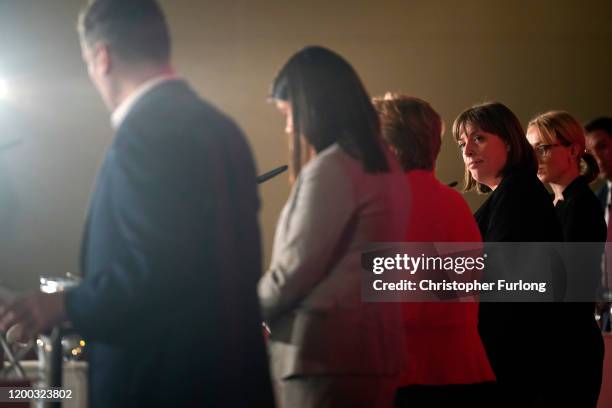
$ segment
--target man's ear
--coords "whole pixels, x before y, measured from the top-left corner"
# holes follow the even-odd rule
[[[94,52],[95,68],[98,74],[104,75],[108,75],[111,69],[112,65],[112,58],[108,44],[101,43],[97,43],[95,46]]]

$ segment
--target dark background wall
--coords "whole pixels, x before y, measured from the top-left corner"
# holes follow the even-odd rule
[[[608,21],[612,11],[611,1],[403,1],[218,1],[162,0],[173,35],[176,67],[202,95],[236,118],[249,137],[261,172],[287,162],[283,120],[266,101],[267,88],[276,71],[293,52],[307,44],[322,44],[338,51],[354,64],[372,95],[397,90],[429,100],[444,118],[448,129],[459,111],[477,102],[494,99],[507,103],[525,124],[535,113],[553,109],[567,109],[583,122],[597,115],[612,114],[612,24]],[[99,164],[112,135],[106,110],[86,76],[74,27],[81,0],[0,0],[0,78],[5,78],[9,86],[8,100],[0,102],[0,284],[17,290],[36,286],[39,275],[54,275],[77,270],[78,247],[89,194]],[[287,180],[283,175],[261,186],[263,208],[261,216],[267,262],[276,218],[288,194]],[[442,181],[462,180],[463,166],[457,149],[447,131],[436,171]],[[476,208],[483,197],[465,195],[472,208]]]

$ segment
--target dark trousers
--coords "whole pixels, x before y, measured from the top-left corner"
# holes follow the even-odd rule
[[[495,401],[496,384],[492,382],[487,383],[467,384],[437,385],[416,385],[404,387],[397,390],[395,402],[395,408],[430,408],[453,407],[485,408],[495,407],[494,401]]]
[[[479,319],[479,332],[489,361],[497,379],[494,407],[565,407],[596,408],[602,379],[604,346],[600,331],[592,315],[575,317],[577,308],[580,313],[580,304],[536,304],[520,303],[512,304],[481,304]],[[529,312],[539,319],[530,319]]]

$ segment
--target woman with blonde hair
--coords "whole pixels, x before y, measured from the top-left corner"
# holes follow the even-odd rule
[[[561,225],[565,242],[605,242],[608,234],[603,212],[598,199],[589,187],[589,183],[595,179],[599,172],[595,159],[585,151],[585,133],[580,123],[568,113],[563,111],[551,111],[534,117],[529,123],[526,137],[536,153],[538,161],[538,178],[550,186],[554,194],[555,209]],[[594,302],[574,302],[563,304],[563,334],[575,350],[580,350],[580,354],[566,353],[560,357],[574,375],[566,388],[566,402],[570,405],[596,407],[602,379],[604,348],[602,336],[594,316]],[[601,254],[598,247],[594,247],[594,255],[582,261],[580,283],[589,289],[595,295],[599,283]]]
[[[530,144],[534,148],[538,161],[538,178],[544,183],[549,184],[554,194],[554,203],[557,204],[561,201],[565,201],[563,192],[575,181],[586,186],[597,178],[599,171],[596,160],[591,154],[586,152],[585,131],[579,122],[567,112],[561,111],[551,111],[534,117],[529,123],[526,136]],[[572,238],[568,229],[565,233],[567,238]],[[578,225],[566,225],[570,227],[578,227]]]

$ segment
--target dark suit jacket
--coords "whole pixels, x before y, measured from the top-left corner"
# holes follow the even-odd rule
[[[484,242],[562,242],[563,239],[560,226],[556,216],[552,202],[546,189],[536,176],[519,171],[514,171],[503,179],[498,187],[478,210],[475,215]]]
[[[554,350],[550,348],[550,330],[557,327],[550,319],[556,319],[554,303],[491,303],[481,302],[479,313],[479,331],[493,370],[502,389],[503,398],[512,397],[504,402],[508,405],[503,405],[501,400],[496,402],[495,406],[528,406],[549,397],[544,394],[550,391],[545,383],[556,376],[552,363],[555,359]],[[546,189],[535,175],[515,170],[505,177],[497,188],[475,214],[484,242],[563,242],[563,237],[552,202]]]
[[[605,213],[605,210],[607,198],[608,190],[607,181],[602,187],[597,190],[596,195],[598,199],[602,209],[603,209]]]
[[[583,294],[592,293],[589,302],[570,304],[576,313],[582,307],[582,319],[575,315],[576,324],[580,320],[590,326],[595,326],[593,301],[594,296],[601,284],[601,260],[607,235],[607,228],[601,205],[598,199],[589,187],[588,183],[584,177],[580,176],[570,183],[563,191],[563,200],[558,201],[555,207],[562,229],[565,241],[571,243],[601,243],[601,245],[591,244],[581,250],[586,252],[575,269],[578,273],[572,273],[570,277],[574,282],[574,287],[581,286]],[[588,258],[584,257],[588,254]]]
[[[577,178],[563,190],[563,200],[557,202],[555,208],[561,224],[565,242],[589,242],[587,253],[588,257],[580,257],[579,264],[572,268],[574,272],[570,274],[568,285],[583,286],[583,293],[596,293],[601,281],[601,259],[607,234],[607,228],[599,200],[591,190],[585,178],[581,176]],[[570,302],[558,305],[564,331],[564,338],[567,345],[566,350],[575,350],[575,352],[564,352],[563,362],[567,372],[577,374],[572,386],[577,388],[575,405],[596,406],[601,384],[604,353],[604,345],[601,332],[594,316],[595,304],[591,302]],[[601,247],[592,243],[602,243]],[[570,402],[567,397],[564,402]]]
[[[72,324],[88,341],[90,364],[90,399],[92,407],[162,406],[166,407],[207,406],[255,407],[273,405],[255,287],[260,274],[260,239],[257,216],[259,206],[254,165],[250,150],[240,130],[231,120],[202,100],[183,81],[169,81],[156,86],[138,101],[119,128],[97,178],[82,244],[81,266],[84,279],[81,285],[67,294],[66,307]]]
[[[604,209],[607,192],[607,185],[601,189],[606,190],[603,195],[603,205],[602,207],[601,197],[596,197],[589,187],[587,182],[584,177],[580,176],[567,186],[563,193],[564,200],[558,202],[555,208],[561,224],[565,241],[570,242],[605,242],[607,234],[607,229],[602,208]]]

